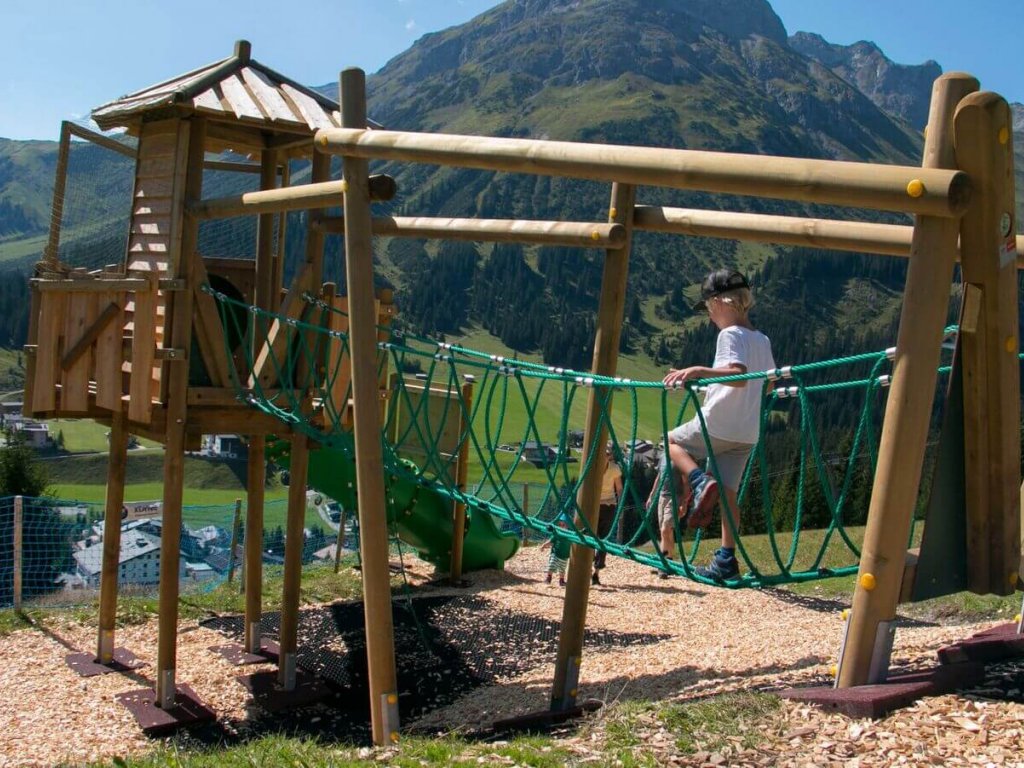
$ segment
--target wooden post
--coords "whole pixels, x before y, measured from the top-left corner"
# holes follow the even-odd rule
[[[15,612],[20,612],[22,608],[23,582],[22,576],[23,560],[23,497],[19,495],[14,498],[13,517],[13,605]]]
[[[617,183],[612,186],[609,221],[624,224],[627,233],[625,247],[606,251],[595,337],[592,371],[604,376],[615,376],[624,310],[630,243],[632,235],[635,187]],[[551,701],[552,711],[566,710],[575,706],[594,553],[590,548],[574,544],[571,551]],[[593,388],[589,393],[583,452],[580,466],[586,466],[593,459],[590,471],[583,480],[578,499],[580,512],[593,530],[597,530],[600,498],[606,459],[604,444],[608,436],[604,410],[611,410],[611,392]]]
[[[255,305],[261,309],[272,310],[275,304],[273,289],[276,281],[274,257],[274,240],[273,236],[275,213],[262,213],[258,216],[257,235],[255,293]],[[269,149],[263,149],[261,156],[260,190],[267,190],[275,188],[277,180],[277,153]]]
[[[245,648],[248,653],[257,653],[261,646],[262,559],[265,494],[265,435],[250,435],[247,464],[247,501],[244,545],[245,553],[244,581],[245,597]]]
[[[230,543],[227,580],[229,584],[233,582],[234,574],[236,563],[236,554],[241,524],[241,514],[242,502],[241,498],[236,498],[232,524],[232,531]]]
[[[1005,100],[993,93],[975,93],[962,100],[955,115],[956,157],[959,168],[970,174],[975,187],[975,198],[961,221],[960,238],[963,283],[975,289],[981,300],[976,327],[962,330],[966,503],[967,583],[972,593],[1010,595],[1017,589],[1020,564],[1020,367],[1018,357],[1018,305],[1012,116]]]
[[[275,308],[280,300],[283,278],[283,272],[286,254],[287,234],[287,223],[288,211],[283,211],[278,214],[278,228],[277,247],[273,260],[273,279],[271,287],[271,294],[274,303],[271,308]],[[286,157],[281,166],[281,188],[290,187],[290,162]]]
[[[47,245],[44,252],[44,261],[48,267],[55,268],[59,261],[59,249],[64,201],[66,190],[67,167],[68,163],[71,134],[69,121],[62,121],[61,128],[51,210],[51,223]]]
[[[347,189],[344,199],[346,271],[349,314],[357,488],[373,743],[381,746],[398,739],[397,686],[392,615],[379,398],[377,377],[376,318],[374,302],[371,223],[367,160],[344,157],[344,173]],[[365,74],[358,68],[343,70],[340,80],[342,124],[351,128],[366,128]]]
[[[128,441],[129,437],[126,427],[126,417],[123,411],[115,411],[112,416],[108,453],[108,466],[104,516],[103,548],[100,585],[97,660],[100,664],[110,664],[113,658],[119,572],[120,546]]]
[[[308,474],[308,437],[296,431],[291,438],[287,520],[279,643],[280,647],[278,682],[286,690],[293,690],[296,685],[296,674],[295,659],[297,647],[298,609],[300,595],[302,560],[304,545],[304,526],[306,510],[306,490]]]
[[[163,709],[173,706],[175,701],[176,643],[178,610],[180,545],[187,411],[188,363],[186,359],[169,363],[166,415],[167,423],[166,431],[159,592],[159,617],[155,704]],[[174,292],[173,301],[167,309],[170,333],[163,346],[186,350],[191,350],[193,322],[193,282],[194,262],[197,257],[198,221],[184,212],[171,226],[181,228],[178,244],[172,234],[172,246],[169,254],[172,276],[184,282],[185,290]],[[179,189],[177,172],[174,193],[184,207],[201,197],[206,122],[204,118],[194,117],[182,121],[177,134],[179,156],[185,153],[184,185]]]
[[[837,686],[849,687],[883,680],[887,671],[892,628],[904,570],[908,537],[917,497],[937,374],[953,266],[956,258],[959,225],[955,219],[917,216],[898,333],[892,379],[883,426],[858,578],[838,669]],[[960,73],[949,73],[937,79],[933,89],[923,164],[928,168],[954,168],[952,113],[961,99],[979,86],[974,78]]]
[[[336,548],[334,566],[334,573],[337,574],[340,570],[340,566],[341,554],[344,543],[344,536],[347,513],[347,510],[343,505],[339,517],[339,528],[336,543]]]
[[[456,468],[456,486],[460,492],[464,492],[468,474],[468,464],[471,445],[469,434],[471,426],[473,387],[472,381],[462,385],[462,395],[463,405],[461,430],[465,438],[459,450]],[[460,585],[462,578],[462,567],[466,518],[466,504],[457,500],[454,504],[453,519],[453,534],[450,567],[450,580],[453,585]],[[430,392],[426,392],[423,397],[428,397]]]

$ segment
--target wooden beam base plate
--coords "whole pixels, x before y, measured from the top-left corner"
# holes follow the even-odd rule
[[[331,698],[334,694],[327,684],[313,676],[297,673],[295,689],[288,691],[279,686],[277,679],[277,670],[249,674],[235,679],[250,692],[256,704],[269,712],[276,712],[311,705]]]
[[[113,652],[113,658],[110,664],[101,664],[93,653],[73,653],[65,656],[65,661],[69,667],[81,677],[89,677],[112,673],[123,673],[147,666],[147,662],[140,660],[131,652],[124,648],[115,648]]]
[[[184,727],[216,720],[216,714],[200,700],[195,692],[188,685],[182,684],[176,687],[175,705],[167,709],[162,709],[155,704],[155,691],[151,688],[147,688],[130,691],[116,695],[115,699],[129,710],[146,735],[156,736],[172,732]]]
[[[779,694],[783,698],[815,704],[825,709],[842,713],[850,717],[878,719],[897,709],[904,707],[923,697],[945,694],[966,686],[982,677],[985,669],[981,663],[970,662],[962,664],[942,665],[926,671],[891,676],[885,683],[844,688],[828,688],[820,687],[789,689]]]
[[[230,663],[236,666],[264,663],[278,663],[279,657],[279,647],[277,643],[267,638],[263,638],[258,654],[248,653],[241,644],[228,644],[210,647],[209,650],[223,657]]]

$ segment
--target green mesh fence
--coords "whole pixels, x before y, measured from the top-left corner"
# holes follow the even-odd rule
[[[762,413],[762,436],[745,471],[738,498],[739,510],[729,518],[743,574],[725,585],[735,587],[797,582],[856,572],[859,555],[857,537],[848,530],[852,521],[863,524],[863,492],[858,510],[852,510],[858,476],[873,476],[879,429],[894,349],[701,382],[676,392],[657,382],[604,377],[484,353],[395,330],[377,346],[380,379],[388,382],[388,406],[382,438],[392,517],[416,502],[418,492],[395,493],[398,479],[503,520],[508,530],[569,541],[708,584],[693,568],[718,544],[718,529],[689,531],[676,521],[677,551],[667,558],[650,543],[658,538],[655,504],[666,480],[656,472],[668,431],[699,412],[699,394],[710,383],[746,380],[753,386],[771,385]],[[347,410],[350,399],[348,336],[338,330],[340,310],[312,295],[304,295],[301,308],[288,318],[263,311],[206,288],[217,300],[229,345],[245,350],[245,369],[233,375],[239,399],[352,459],[353,443]],[[624,486],[606,535],[598,536],[579,513],[577,498],[581,484],[597,463],[573,450],[570,437],[582,429],[587,400],[593,396],[608,432],[611,454],[623,470]],[[845,393],[844,408],[852,417],[844,445],[824,445],[814,412],[824,394]],[[767,553],[748,550],[743,537],[753,521],[769,542]],[[783,432],[797,448],[780,467],[773,456],[772,442]],[[468,451],[470,470],[465,488],[455,484],[454,462],[459,451]],[[780,483],[792,484],[791,502],[779,510]],[[812,498],[818,511],[812,526],[806,517]],[[473,383],[472,402],[463,398],[462,385]],[[524,483],[532,489],[528,509],[522,504]],[[709,471],[719,474],[709,440]],[[673,504],[683,503],[672,487]],[[441,394],[433,401],[423,390]]]
[[[15,497],[0,498],[0,609],[14,605],[16,542],[20,537],[21,597],[25,608],[69,608],[97,605],[103,545],[103,504],[48,498],[22,498],[20,536],[16,533]],[[182,595],[217,588],[231,577],[240,584],[245,540],[245,506],[236,519],[235,504],[222,505],[188,505],[183,508],[179,576]],[[162,520],[159,516],[136,518],[122,520],[118,586],[121,596],[155,597],[158,590]],[[307,506],[302,559],[304,567],[335,560],[328,549],[337,539],[337,525],[332,525],[329,516],[320,514],[324,507],[311,499]],[[271,568],[283,564],[285,541],[283,526],[287,502],[283,498],[264,503],[265,528],[262,547],[264,565]],[[348,549],[356,546],[351,533],[343,542]],[[236,546],[234,559],[230,553],[233,540]]]

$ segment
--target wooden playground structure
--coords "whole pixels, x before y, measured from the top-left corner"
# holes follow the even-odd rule
[[[422,134],[384,130],[368,121],[363,71],[346,69],[340,77],[340,113],[336,104],[253,61],[244,40],[227,59],[100,107],[92,115],[102,128],[124,127],[138,142],[129,244],[124,262],[93,272],[71,270],[57,261],[60,213],[32,287],[25,412],[36,418],[89,417],[111,425],[97,662],[112,663],[127,436],[136,433],[165,444],[158,655],[153,706],[169,712],[188,694],[175,684],[179,554],[185,452],[206,432],[236,432],[250,439],[245,567],[245,647],[260,652],[261,550],[266,436],[289,437],[291,464],[278,680],[283,690],[294,688],[303,523],[310,439],[237,398],[234,380],[282,388],[268,362],[308,307],[308,297],[337,302],[332,284],[324,284],[324,238],[344,232],[351,384],[373,738],[380,745],[396,739],[399,731],[386,520],[377,322],[390,310],[373,292],[373,236],[508,241],[602,249],[605,254],[592,372],[615,376],[632,236],[636,230],[753,240],[910,257],[893,374],[859,575],[838,668],[837,686],[854,687],[885,679],[896,606],[917,575],[906,545],[919,487],[954,262],[960,261],[965,286],[958,361],[963,379],[967,587],[977,593],[1009,594],[1020,586],[1021,535],[1017,270],[1024,260],[1024,240],[1016,236],[1011,119],[1007,103],[966,74],[948,73],[935,83],[923,163],[916,167],[532,140]],[[371,159],[596,180],[612,184],[606,222],[448,219],[372,215],[372,203],[396,194],[392,179],[368,174]],[[913,227],[637,205],[638,189],[647,186],[739,194],[913,214]],[[572,711],[576,704],[594,550],[573,546],[551,697],[552,712]],[[228,280],[250,304],[280,317],[254,345],[252,369],[229,349],[213,298],[202,290],[213,274]],[[201,220],[258,215],[257,251],[229,263],[203,257],[197,246]],[[229,198],[203,198],[203,171],[212,168],[259,174],[260,190]],[[305,256],[289,285],[284,286],[285,212],[306,209]],[[602,464],[608,432],[591,389],[582,458]],[[583,483],[578,507],[596,527],[602,472],[596,470]],[[316,415],[323,381],[300,381],[305,412]],[[288,160],[310,159],[310,182],[290,185]],[[206,155],[229,150],[259,159],[251,163],[209,162]],[[69,135],[65,130],[57,188],[62,186]],[[343,178],[331,180],[332,157],[343,157]],[[343,216],[327,216],[324,209],[341,206]]]

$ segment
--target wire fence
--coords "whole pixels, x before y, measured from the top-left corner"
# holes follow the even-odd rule
[[[97,605],[104,547],[104,504],[47,498],[5,497],[0,498],[0,608],[76,608]],[[182,594],[208,591],[232,579],[240,582],[244,558],[246,508],[243,504],[193,505],[183,506],[178,585]],[[158,591],[163,524],[159,502],[127,503],[122,511],[117,589],[122,596],[154,597]],[[307,502],[302,559],[304,566],[334,562],[340,520],[334,520],[324,498],[312,493]],[[263,562],[268,567],[283,565],[287,500],[281,499],[264,503]],[[357,532],[348,524],[343,539],[343,552],[357,548]]]

